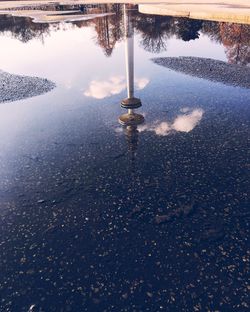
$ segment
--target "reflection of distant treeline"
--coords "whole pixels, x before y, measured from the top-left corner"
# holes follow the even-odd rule
[[[130,10],[131,20],[136,33],[140,35],[140,44],[146,50],[154,53],[158,53],[167,49],[167,43],[169,38],[174,37],[186,41],[198,39],[201,34],[207,36],[212,40],[222,44],[225,48],[226,54],[230,63],[244,64],[245,65],[250,64],[250,26],[230,23],[204,21],[153,15],[140,14],[137,10]],[[123,4],[105,4],[101,5],[82,5],[77,8],[86,13],[115,13],[101,18],[96,18],[91,20],[71,23],[72,27],[94,27],[96,34],[95,41],[103,50],[106,56],[111,55],[116,43],[122,40],[124,36]],[[38,38],[43,39],[46,35],[60,27],[53,25],[53,29],[49,24],[37,24],[32,22],[30,18],[19,18],[7,16],[1,16],[0,21],[0,32],[10,32],[13,37],[25,42],[29,41],[33,38]],[[72,9],[76,9],[75,6],[71,8],[61,7],[55,7],[56,10]]]
[[[1,14],[0,19],[0,33],[10,33],[12,37],[17,39],[23,42],[27,42],[32,39],[35,38],[39,38],[39,39],[43,40],[44,36],[49,34],[50,30],[48,24],[34,24],[30,18],[23,17],[3,16]]]

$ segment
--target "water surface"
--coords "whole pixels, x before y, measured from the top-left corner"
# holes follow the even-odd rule
[[[58,88],[42,96],[0,105],[0,198],[1,233],[0,248],[0,277],[1,311],[245,311],[249,309],[248,301],[249,251],[248,247],[249,229],[248,195],[250,90],[211,82],[172,71],[153,63],[151,58],[174,56],[196,56],[249,66],[250,27],[245,25],[208,22],[140,14],[135,7],[126,7],[125,13],[129,21],[129,32],[122,5],[103,5],[94,7],[99,12],[113,12],[113,15],[82,22],[54,24],[35,24],[28,18],[0,16],[0,68],[11,73],[44,77],[55,82]],[[141,100],[142,106],[135,112],[144,116],[144,124],[121,126],[118,118],[127,111],[119,106],[127,96],[126,61],[134,63],[134,84],[134,95]],[[128,42],[133,53],[126,59],[125,49]]]

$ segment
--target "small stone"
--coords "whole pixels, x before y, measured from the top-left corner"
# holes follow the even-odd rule
[[[152,298],[153,297],[153,293],[149,292],[146,293],[148,297]]]
[[[129,298],[128,297],[128,293],[124,293],[123,295],[122,293],[122,298],[125,299]]]
[[[43,199],[41,199],[36,202],[38,203],[44,203],[46,201]]]

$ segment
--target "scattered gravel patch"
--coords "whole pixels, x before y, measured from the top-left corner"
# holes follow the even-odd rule
[[[237,86],[246,88],[250,88],[250,68],[244,66],[232,64],[225,63],[225,62],[212,59],[195,57],[168,57],[164,58],[156,58],[152,59],[153,62],[171,69],[189,75],[205,79],[212,81],[219,82],[229,85]]]
[[[55,87],[55,83],[52,82],[46,79],[35,77],[23,76],[10,74],[1,70],[0,71],[0,103],[14,101],[43,94],[50,91]]]

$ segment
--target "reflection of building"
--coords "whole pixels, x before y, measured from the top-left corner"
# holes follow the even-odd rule
[[[143,115],[135,113],[134,109],[139,107],[142,105],[140,99],[134,97],[134,49],[133,26],[131,20],[130,12],[127,8],[127,5],[124,5],[125,44],[125,54],[126,66],[127,88],[127,95],[128,97],[121,102],[121,107],[128,109],[128,112],[124,114],[119,117],[119,123],[125,127],[126,135],[128,144],[128,148],[132,156],[133,161],[135,154],[138,144],[138,133],[137,126],[143,123],[144,119]]]

